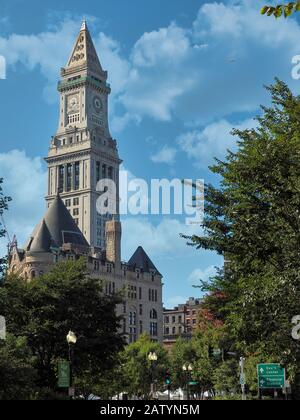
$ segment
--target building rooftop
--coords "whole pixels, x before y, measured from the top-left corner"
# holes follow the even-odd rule
[[[57,195],[41,222],[37,225],[25,247],[28,252],[51,252],[52,247],[58,248],[65,244],[70,244],[89,247],[89,245],[84,236],[78,227],[59,195]]]
[[[137,249],[133,255],[128,262],[128,265],[134,269],[139,269],[143,272],[150,273],[152,270],[158,273],[159,273],[157,269],[149,257],[141,246],[137,248]]]

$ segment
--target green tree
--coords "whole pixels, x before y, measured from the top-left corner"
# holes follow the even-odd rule
[[[24,337],[20,337],[16,338],[8,333],[6,340],[0,340],[0,400],[16,400],[29,399],[33,397],[36,391],[36,387],[35,382],[37,373],[33,366],[34,366],[35,361],[28,346]]]
[[[121,361],[122,371],[121,375],[124,386],[123,392],[124,391],[131,395],[143,395],[147,400],[150,396],[151,386],[152,381],[156,383],[157,390],[164,389],[164,377],[166,370],[169,366],[167,354],[163,347],[158,343],[152,341],[148,335],[142,335],[138,341],[127,346],[121,356]],[[148,355],[152,352],[155,352],[158,357],[153,370],[151,362],[148,359]]]
[[[3,182],[3,178],[0,178],[0,238],[5,236],[6,232],[4,227],[2,223],[2,217],[4,213],[4,211],[8,210],[8,204],[10,200],[11,202],[11,198],[4,195],[3,192],[2,186]],[[7,258],[5,257],[0,256],[0,283],[3,279],[3,275],[5,270],[5,268],[7,262]]]
[[[284,16],[286,18],[290,16],[295,12],[296,12],[300,11],[300,1],[293,1],[295,2],[290,2],[285,4],[281,4],[273,6],[264,6],[261,10],[261,14],[271,16],[273,15],[276,19],[277,18]]]
[[[262,107],[262,116],[257,119],[258,128],[250,130],[234,130],[233,134],[238,138],[238,149],[236,153],[229,152],[224,162],[218,160],[210,170],[221,177],[220,187],[206,185],[206,213],[203,225],[205,234],[201,237],[196,236],[189,238],[191,243],[198,248],[216,251],[225,258],[225,269],[208,284],[203,285],[210,298],[207,309],[213,309],[224,322],[229,342],[232,341],[239,352],[246,356],[258,356],[263,360],[285,363],[290,379],[295,380],[300,358],[299,345],[291,339],[291,319],[300,312],[300,261],[299,257],[300,227],[300,97],[294,95],[284,83],[278,80],[268,89],[272,98],[272,107]]]
[[[182,338],[179,338],[174,345],[171,350],[170,356],[170,360],[172,380],[172,389],[179,389],[177,388],[186,389],[187,379],[187,373],[183,371],[183,366],[191,364],[194,367],[196,360],[196,350],[191,340],[187,340]]]
[[[224,362],[214,371],[213,376],[214,387],[217,392],[224,395],[236,395],[240,391],[239,382],[239,373],[238,364],[236,360],[229,360]]]
[[[6,318],[8,330],[16,335],[26,337],[28,345],[36,359],[36,367],[38,371],[38,386],[55,390],[57,381],[56,374],[58,358],[68,358],[68,347],[66,341],[66,336],[69,330],[74,331],[78,338],[73,354],[73,370],[75,378],[88,374],[93,378],[114,367],[117,355],[123,347],[123,340],[118,331],[120,321],[116,314],[116,305],[120,303],[122,299],[118,296],[104,296],[101,280],[89,278],[86,268],[85,259],[58,264],[51,271],[43,276],[29,283],[13,278],[7,279],[0,289],[0,311]]]

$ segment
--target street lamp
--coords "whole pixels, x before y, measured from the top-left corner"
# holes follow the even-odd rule
[[[66,338],[68,344],[69,352],[70,376],[70,386],[69,393],[70,397],[74,396],[73,385],[73,368],[72,363],[73,365],[72,356],[73,356],[72,351],[72,346],[74,346],[77,342],[77,337],[75,333],[71,331],[70,330]]]
[[[190,398],[189,391],[189,380],[191,375],[193,371],[193,367],[190,363],[189,365],[185,364],[184,364],[182,368],[183,372],[185,373],[186,379],[186,386],[187,400],[191,399]]]
[[[154,352],[150,352],[148,355],[148,359],[151,363],[151,396],[154,397],[154,375],[157,359],[158,361],[158,357],[156,353]]]

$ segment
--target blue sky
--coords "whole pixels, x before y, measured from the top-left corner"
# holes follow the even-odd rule
[[[260,15],[258,10],[266,2],[250,0],[215,2],[195,0],[142,0],[113,0],[109,2],[101,0],[50,2],[12,0],[8,1],[0,0],[0,55],[5,57],[7,64],[7,79],[0,81],[0,176],[5,177],[5,192],[14,198],[6,218],[7,226],[11,235],[16,233],[20,244],[24,241],[44,212],[44,197],[46,189],[46,172],[42,158],[46,155],[50,137],[56,132],[58,121],[58,95],[56,88],[60,68],[66,64],[81,23],[82,18],[86,17],[103,67],[108,71],[112,89],[110,104],[111,132],[118,141],[120,153],[125,167],[133,176],[149,180],[153,178],[184,178],[203,179],[207,182],[218,182],[208,169],[214,157],[224,158],[227,148],[234,150],[236,142],[229,133],[233,127],[248,128],[255,126],[253,119],[260,111],[259,104],[268,104],[268,97],[262,85],[271,83],[276,75],[284,80],[298,93],[300,82],[292,79],[292,57],[300,53],[300,27],[295,19],[277,21]],[[223,261],[212,253],[197,251],[187,246],[178,234],[196,232],[197,228],[186,227],[183,217],[124,217],[123,256],[126,260],[141,243],[165,277],[164,300],[168,307],[198,293],[192,286],[200,278],[207,279]],[[4,253],[5,243],[2,239],[0,250]]]

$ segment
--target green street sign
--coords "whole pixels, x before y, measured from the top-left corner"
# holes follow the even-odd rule
[[[189,384],[189,386],[197,386],[198,385],[198,381],[190,381]]]
[[[284,389],[286,380],[285,369],[279,364],[260,364],[257,366],[258,376],[258,385],[260,389]]]
[[[60,360],[58,363],[58,387],[61,388],[69,388],[70,386],[70,364],[69,362],[64,360]]]

